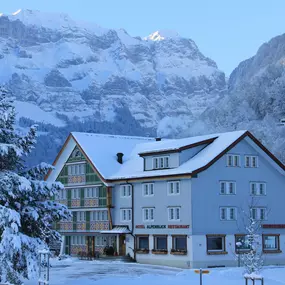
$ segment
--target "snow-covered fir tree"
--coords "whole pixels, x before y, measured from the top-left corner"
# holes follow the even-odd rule
[[[2,88],[0,88],[0,273],[1,283],[6,282],[13,284],[22,284],[25,277],[29,279],[35,276],[38,271],[38,252],[40,249],[47,248],[47,242],[53,240],[59,240],[60,236],[53,228],[53,223],[70,218],[70,213],[66,206],[59,204],[52,199],[64,185],[59,183],[52,183],[44,181],[45,176],[52,166],[43,163],[33,169],[25,170],[23,163],[25,156],[29,155],[36,141],[36,130],[35,126],[30,128],[27,134],[23,135],[16,131],[15,126],[15,111],[12,100],[8,98],[9,94]]]

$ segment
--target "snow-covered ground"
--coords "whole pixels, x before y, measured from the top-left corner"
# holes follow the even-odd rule
[[[82,261],[75,258],[71,258],[62,261],[52,260],[51,263],[52,264],[50,280],[50,285],[59,285],[63,284],[74,285],[81,284],[88,285],[92,284],[101,285],[118,285],[122,284],[127,285],[171,285],[175,284],[184,285],[199,285],[199,275],[192,270],[184,270],[173,268],[160,266],[146,265],[131,263],[125,263],[117,261]],[[203,285],[240,285],[244,284],[243,273],[243,268],[219,268],[210,270],[210,274],[204,276],[203,281]],[[261,274],[264,276],[264,285],[280,285],[285,284],[285,267],[272,267],[265,267]],[[38,284],[36,280],[25,282],[26,285],[34,285]]]

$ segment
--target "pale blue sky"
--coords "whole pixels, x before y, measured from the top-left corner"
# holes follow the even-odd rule
[[[285,0],[187,0],[65,0],[12,0],[8,1],[1,1],[0,12],[8,13],[13,12],[21,8],[37,9],[50,12],[66,12],[73,18],[96,22],[100,26],[108,28],[124,28],[131,36],[145,36],[158,29],[169,29],[177,31],[182,36],[192,38],[204,54],[216,61],[220,69],[225,71],[227,75],[236,67],[239,62],[255,54],[259,46],[273,37],[285,32]]]

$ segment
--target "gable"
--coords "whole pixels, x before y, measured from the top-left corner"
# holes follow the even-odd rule
[[[55,170],[49,172],[46,178],[47,181],[59,181],[65,185],[69,183],[68,179],[70,179],[68,175],[68,165],[71,164],[82,163],[83,161],[86,165],[86,184],[104,183],[103,177],[98,173],[96,169],[83,150],[80,146],[74,139],[70,134],[64,145],[55,160],[53,164]]]

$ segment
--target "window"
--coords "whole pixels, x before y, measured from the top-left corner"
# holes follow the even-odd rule
[[[262,236],[263,240],[263,251],[267,252],[276,251],[280,251],[280,246],[279,235],[273,235],[265,234]]]
[[[237,216],[237,209],[234,207],[220,207],[220,219],[223,220],[232,221],[236,220]]]
[[[80,199],[80,193],[81,189],[71,189],[71,198],[74,199]]]
[[[167,250],[167,237],[166,235],[163,235],[159,236],[154,236],[154,250]]]
[[[255,208],[251,208],[250,213],[252,219],[257,220],[266,220],[266,214],[267,216],[266,209],[267,208],[257,207],[253,207]]]
[[[187,236],[172,236],[172,250],[181,251],[187,251]]]
[[[59,200],[65,200],[67,197],[67,192],[66,191],[68,190],[64,189],[60,189],[62,190],[59,190],[56,196],[56,199]]]
[[[137,236],[137,249],[142,250],[149,250],[149,236]]]
[[[154,221],[154,208],[144,208],[143,211],[143,220],[147,222],[148,221]]]
[[[90,188],[86,188],[84,189],[85,193],[85,198],[98,198],[99,196],[99,187],[94,187]]]
[[[218,252],[225,252],[225,235],[208,235],[206,236],[207,240],[207,252],[211,254],[211,253]]]
[[[262,182],[250,182],[250,194],[254,196],[261,196],[266,195],[266,183]]]
[[[86,217],[85,212],[81,211],[78,211],[77,214],[77,221],[80,222],[85,221]]]
[[[84,175],[86,172],[86,167],[85,162],[84,164],[68,165],[68,175]]]
[[[245,155],[245,167],[254,168],[258,167],[258,156],[251,156],[247,155],[246,157]]]
[[[171,181],[173,182],[168,182],[168,195],[179,195],[180,193],[180,181]]]
[[[73,236],[72,235],[71,240],[72,245],[85,245],[86,241],[85,236]]]
[[[227,166],[232,167],[239,167],[240,165],[240,156],[238,155],[228,154],[227,157]]]
[[[152,183],[144,183],[143,185],[142,183],[143,195],[144,196],[153,196],[154,194],[154,184]]]
[[[107,242],[107,241],[106,237],[100,236],[96,236],[95,238],[95,242],[96,246],[103,247],[101,246],[106,246]]]
[[[132,214],[131,209],[121,209],[121,221],[124,222],[128,222],[132,220]]]
[[[179,221],[180,219],[180,207],[169,207],[168,210],[168,217],[169,221]]]
[[[121,197],[131,197],[131,185],[122,185],[120,186],[121,192]]]
[[[245,251],[251,250],[250,249],[250,247],[248,237],[247,235],[235,235],[235,242],[236,252]]]
[[[223,195],[232,195],[236,194],[236,182],[232,181],[220,181],[220,194]]]
[[[90,212],[90,217],[91,221],[108,221],[108,214],[107,210],[102,210],[104,211],[94,211]]]
[[[161,157],[154,157],[153,160],[153,169],[156,169],[169,168],[169,158],[168,156],[165,156]]]

